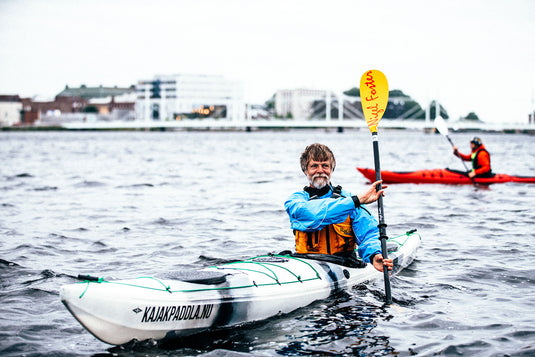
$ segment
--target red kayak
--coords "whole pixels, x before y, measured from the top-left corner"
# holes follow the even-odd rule
[[[430,170],[421,170],[409,172],[398,172],[381,170],[381,177],[384,183],[413,183],[444,184],[473,184],[474,182],[462,172],[448,169],[432,169]],[[491,177],[479,177],[474,179],[476,184],[487,185],[495,183],[517,182],[522,183],[535,183],[535,177],[515,176],[504,174],[496,174]],[[357,167],[357,170],[363,174],[371,182],[375,181],[375,170],[371,169]]]

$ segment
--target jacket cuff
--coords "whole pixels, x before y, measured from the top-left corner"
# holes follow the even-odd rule
[[[352,198],[352,199],[354,203],[355,207],[356,208],[360,207],[360,202],[358,198],[359,197],[355,195],[350,197]]]

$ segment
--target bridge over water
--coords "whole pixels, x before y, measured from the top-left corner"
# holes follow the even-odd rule
[[[307,129],[330,128],[338,130],[368,128],[366,122],[362,119],[326,120],[297,120],[293,119],[289,120],[273,119],[251,120],[207,119],[198,119],[194,120],[166,121],[149,120],[119,121],[75,122],[61,124],[62,128],[73,130],[198,130],[248,130],[263,129]],[[460,121],[446,123],[452,131],[487,131],[535,134],[535,124],[523,123],[492,123]],[[389,119],[383,118],[378,127],[387,129],[422,130],[426,131],[434,130],[435,126],[432,120],[411,120]]]

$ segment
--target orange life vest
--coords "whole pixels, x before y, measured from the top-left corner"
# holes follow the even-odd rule
[[[344,222],[336,224],[329,225],[318,231],[311,232],[295,231],[296,251],[298,253],[309,253],[332,254],[343,252],[350,252],[356,250],[356,243],[351,220],[349,215]]]
[[[485,149],[483,145],[482,145],[474,152],[472,152],[471,156],[473,169],[476,170],[484,168],[483,172],[478,172],[478,174],[484,174],[490,172],[491,172],[490,159],[490,153]],[[478,156],[483,152],[484,152],[488,155],[485,157],[484,156],[480,157]]]

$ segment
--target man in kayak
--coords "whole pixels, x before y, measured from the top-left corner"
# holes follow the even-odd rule
[[[491,171],[490,159],[490,155],[483,144],[480,138],[475,137],[470,141],[471,151],[470,155],[460,153],[457,147],[453,146],[453,150],[454,155],[459,157],[465,161],[472,161],[473,169],[467,173],[468,177],[472,178],[477,177],[492,177],[493,175]]]
[[[373,202],[385,193],[383,189],[377,192],[376,187],[381,181],[374,182],[363,194],[353,195],[339,186],[335,187],[330,183],[331,175],[335,168],[336,162],[333,153],[327,146],[316,143],[307,146],[300,159],[302,170],[309,182],[308,186],[290,196],[285,203],[285,208],[289,216],[295,235],[297,253],[327,254],[339,256],[351,259],[356,259],[355,249],[358,245],[358,253],[364,262],[371,263],[378,271],[383,271],[383,263],[390,271],[393,266],[393,259],[383,259],[379,237],[378,222],[365,207],[364,204]]]

